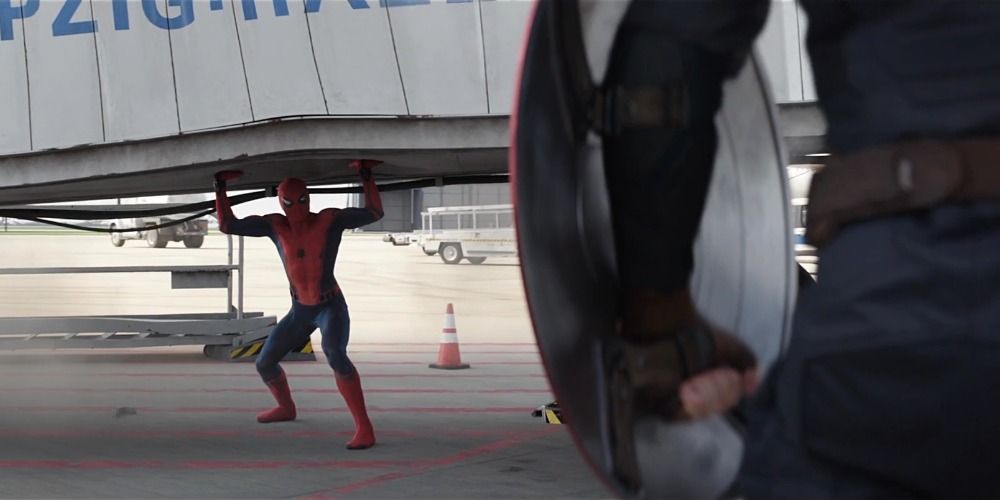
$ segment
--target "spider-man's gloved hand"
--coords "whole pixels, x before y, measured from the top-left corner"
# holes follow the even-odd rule
[[[349,163],[349,167],[352,168],[357,169],[359,175],[364,183],[372,179],[372,169],[373,167],[382,163],[381,161],[373,160],[354,160]]]
[[[224,170],[216,173],[214,177],[214,188],[217,193],[226,189],[227,181],[236,179],[242,176],[243,172],[239,170]]]

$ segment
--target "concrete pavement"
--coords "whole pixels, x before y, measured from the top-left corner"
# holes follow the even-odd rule
[[[610,496],[581,460],[564,426],[547,425],[529,415],[532,409],[552,399],[531,334],[515,260],[448,266],[414,248],[395,248],[372,237],[346,237],[337,271],[353,313],[351,355],[360,370],[379,444],[367,451],[349,451],[343,448],[353,426],[324,360],[285,364],[300,412],[296,422],[263,425],[255,422],[254,415],[273,403],[251,365],[209,361],[194,347],[143,349],[0,352],[0,498],[63,498],[261,498],[306,496],[327,498],[602,498]],[[167,276],[4,276],[0,284],[0,314],[7,316],[163,312],[211,312],[221,309],[225,291],[171,291]],[[116,250],[102,237],[78,236],[21,237],[0,236],[7,266],[80,265],[212,264],[224,257],[224,239],[211,236],[202,250],[145,248],[141,241]],[[287,289],[274,251],[267,240],[253,240],[248,249],[248,309],[280,315],[288,307]],[[426,367],[436,356],[445,303],[455,302],[462,358],[472,369],[440,372]]]

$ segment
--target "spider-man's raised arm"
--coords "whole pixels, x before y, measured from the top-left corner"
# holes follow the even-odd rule
[[[215,179],[216,209],[220,232],[227,234],[256,237],[265,236],[271,236],[273,232],[272,226],[264,216],[252,216],[241,219],[236,217],[232,211],[229,199],[226,190],[226,182],[240,177],[243,173],[239,171],[224,171],[216,173]]]
[[[372,160],[357,160],[351,163],[351,168],[357,168],[362,184],[365,200],[365,208],[354,207],[342,209],[337,212],[335,222],[338,226],[347,229],[354,229],[378,221],[384,216],[384,212],[378,189],[372,174],[372,167],[380,163]]]

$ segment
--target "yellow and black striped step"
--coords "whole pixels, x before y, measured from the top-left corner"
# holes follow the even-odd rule
[[[231,362],[248,362],[255,361],[263,348],[266,338],[254,342],[240,346],[216,345],[206,345],[204,351],[205,355],[211,358]],[[281,361],[315,361],[316,358],[313,346],[310,340],[300,347],[289,352]]]

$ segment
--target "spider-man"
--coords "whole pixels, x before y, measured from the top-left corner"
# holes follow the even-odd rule
[[[242,175],[240,171],[223,171],[215,175],[216,205],[220,229],[225,234],[271,238],[277,248],[290,284],[292,300],[291,311],[279,321],[266,341],[256,362],[256,367],[279,406],[256,416],[259,422],[264,423],[294,420],[297,414],[285,374],[278,362],[295,347],[303,344],[317,327],[321,330],[323,351],[335,373],[336,384],[353,416],[356,430],[353,439],[347,443],[347,449],[366,449],[375,444],[374,432],[366,410],[360,377],[346,352],[349,336],[349,317],[347,305],[334,276],[334,267],[343,231],[367,225],[382,218],[383,209],[371,168],[380,162],[368,160],[351,161],[351,167],[356,168],[363,183],[365,208],[324,209],[318,213],[310,212],[308,187],[301,179],[287,178],[279,184],[277,192],[284,215],[274,214],[236,218],[232,211],[226,191],[226,182]]]

